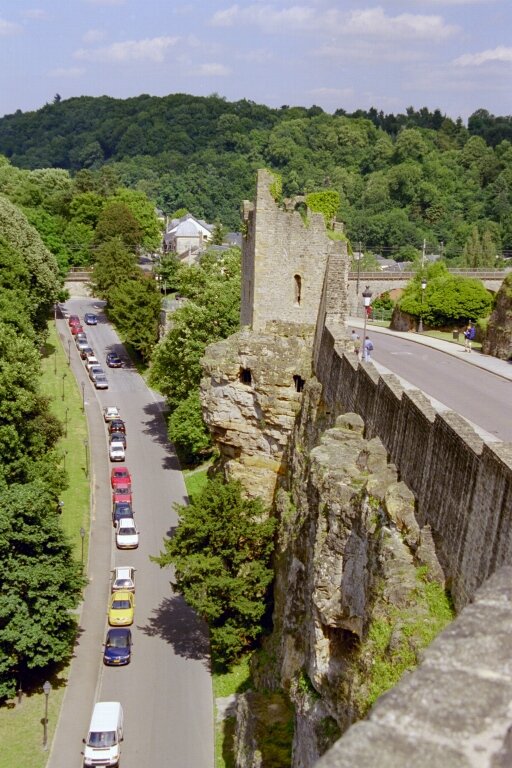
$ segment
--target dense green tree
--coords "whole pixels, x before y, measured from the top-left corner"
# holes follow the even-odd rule
[[[202,417],[200,400],[198,390],[194,388],[186,398],[180,402],[169,418],[169,435],[177,450],[182,462],[187,464],[196,463],[204,459],[212,450],[212,443],[209,431],[203,421]]]
[[[153,276],[140,273],[138,276],[122,280],[108,291],[108,312],[124,341],[132,347],[144,360],[148,360],[158,339],[161,299],[154,280]]]
[[[127,249],[120,238],[114,238],[100,245],[95,252],[95,261],[91,281],[95,295],[108,301],[111,291],[120,283],[127,279],[136,277],[140,271],[135,254]]]
[[[217,663],[228,665],[253,643],[262,632],[262,619],[266,611],[269,588],[273,578],[270,560],[273,549],[274,519],[266,517],[260,501],[242,498],[240,483],[224,484],[220,478],[211,479],[201,493],[191,498],[188,506],[178,506],[180,521],[176,533],[164,542],[165,550],[156,560],[161,567],[175,565],[176,585],[187,601],[209,625],[212,652]]]
[[[100,212],[95,230],[95,240],[96,244],[104,243],[114,238],[119,238],[128,249],[134,252],[142,244],[144,235],[142,230],[137,220],[128,205],[121,201],[108,201]]]
[[[418,317],[422,314],[425,323],[433,327],[452,326],[465,324],[469,321],[475,321],[488,315],[492,304],[492,299],[490,294],[479,280],[463,277],[449,273],[445,265],[439,262],[428,267],[426,272],[427,284],[422,300],[421,277],[420,273],[409,283],[398,303],[401,310]]]
[[[155,206],[147,197],[144,193],[130,189],[118,189],[113,197],[108,200],[108,205],[118,201],[127,205],[133,215],[142,233],[141,245],[148,250],[154,250],[160,247],[162,242],[162,228],[155,211]]]
[[[71,548],[60,527],[55,500],[44,483],[38,481],[24,485],[13,484],[8,487],[0,487],[0,700],[14,695],[18,682],[23,682],[31,671],[40,670],[69,658],[76,629],[76,621],[73,612],[77,605],[83,583],[80,564],[73,560]]]

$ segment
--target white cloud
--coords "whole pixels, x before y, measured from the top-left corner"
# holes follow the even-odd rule
[[[7,21],[4,19],[0,18],[0,36],[9,36],[18,33],[21,29],[20,25],[12,22]]]
[[[74,67],[70,67],[68,68],[57,68],[50,70],[48,74],[51,76],[70,78],[78,77],[84,74],[86,70],[84,68]]]
[[[377,39],[417,39],[427,39],[433,42],[445,39],[453,34],[457,28],[444,22],[441,16],[405,13],[394,16],[387,15],[381,7],[343,12],[331,7],[322,12],[309,7],[296,5],[286,9],[282,9],[270,4],[254,4],[244,7],[236,4],[214,14],[211,21],[212,26],[225,27],[256,26],[267,32],[279,33],[292,30],[318,33],[331,36],[350,36],[355,35]]]
[[[120,63],[147,60],[157,62],[163,61],[167,50],[177,44],[179,37],[172,37],[166,36],[154,38],[135,41],[135,40],[114,43],[108,46],[92,49],[79,49],[73,54],[76,59],[94,62],[107,62]]]
[[[264,63],[270,61],[274,58],[274,54],[270,51],[263,49],[258,49],[254,50],[244,51],[235,54],[235,59],[255,63]]]
[[[82,37],[83,42],[87,44],[91,44],[99,42],[105,38],[105,31],[97,29],[91,29],[84,33]]]
[[[231,70],[223,64],[215,63],[206,63],[201,65],[194,70],[193,74],[201,76],[226,76],[231,74]]]
[[[462,67],[473,66],[480,66],[489,63],[499,63],[512,64],[512,47],[499,46],[498,47],[472,54],[465,54],[457,58],[454,62],[454,64]]]

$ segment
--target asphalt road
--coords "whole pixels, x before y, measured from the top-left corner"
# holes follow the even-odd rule
[[[149,557],[162,551],[164,537],[178,524],[173,502],[182,503],[186,497],[184,482],[172,449],[167,441],[160,400],[147,386],[133,367],[115,370],[105,368],[109,381],[108,391],[96,391],[89,382],[73,341],[70,347],[71,365],[84,389],[89,428],[92,489],[92,516],[87,588],[80,622],[81,630],[58,728],[52,746],[49,768],[74,768],[82,765],[81,749],[95,701],[117,700],[124,706],[125,737],[122,747],[122,768],[138,768],[142,765],[170,768],[212,768],[214,761],[213,711],[206,628],[178,595],[174,595],[170,582],[172,573],[150,561]],[[131,471],[136,524],[140,531],[140,544],[137,550],[121,551],[116,549],[111,521],[110,463],[108,459],[106,432],[100,410],[107,405],[117,405],[127,426],[127,465]],[[116,565],[132,565],[137,569],[135,621],[132,629],[134,645],[131,665],[119,668],[104,667],[102,663],[102,643],[106,632],[110,571]],[[98,313],[98,326],[84,328],[97,356],[104,363],[106,351],[117,351],[123,359],[128,359],[116,334],[93,299],[74,299],[65,303],[66,312],[82,317],[86,311]],[[62,320],[57,323],[67,351],[67,324]],[[84,446],[77,446],[77,459],[82,461]]]
[[[461,347],[459,352],[461,359],[420,344],[386,334],[374,332],[371,336],[375,348],[372,354],[373,359],[467,419],[501,440],[508,442],[512,441],[512,422],[510,418],[511,396],[511,382],[503,379],[492,373],[463,362],[465,353]]]

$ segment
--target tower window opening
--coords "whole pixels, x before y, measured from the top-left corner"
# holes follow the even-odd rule
[[[252,377],[251,370],[248,368],[240,368],[239,378],[240,382],[247,385],[251,385],[252,383]]]
[[[305,381],[302,377],[298,375],[294,375],[293,377],[295,388],[298,393],[302,393],[304,389]]]
[[[301,302],[302,294],[302,280],[300,275],[296,274],[294,277],[294,282],[295,304],[296,306],[300,306]]]

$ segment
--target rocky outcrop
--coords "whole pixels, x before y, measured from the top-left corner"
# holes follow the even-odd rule
[[[322,432],[323,415],[319,385],[312,381],[306,388],[303,406],[293,436],[288,471],[289,485],[279,490],[275,501],[280,521],[279,547],[276,562],[274,631],[253,671],[259,689],[287,690],[295,709],[294,768],[309,768],[353,721],[364,715],[377,696],[398,678],[406,668],[414,665],[421,648],[432,635],[423,631],[426,624],[435,632],[451,617],[448,608],[441,619],[433,615],[427,594],[434,579],[443,579],[428,527],[422,528],[416,520],[414,498],[397,476],[395,468],[388,464],[386,452],[378,439],[365,440],[363,421],[353,413],[338,417],[334,426]],[[446,607],[441,583],[437,588],[440,602]]]
[[[272,503],[278,477],[287,473],[289,438],[300,406],[304,382],[311,374],[312,329],[286,326],[275,324],[268,332],[255,334],[245,329],[227,339],[208,347],[203,363],[204,376],[201,383],[201,397],[204,419],[220,452],[220,463],[227,479],[240,479],[248,496],[261,498],[268,506]]]
[[[496,296],[496,301],[494,310],[491,315],[488,324],[486,336],[483,342],[482,349],[484,353],[495,356],[502,359],[508,360],[512,358],[512,273],[505,278],[501,287]]]

